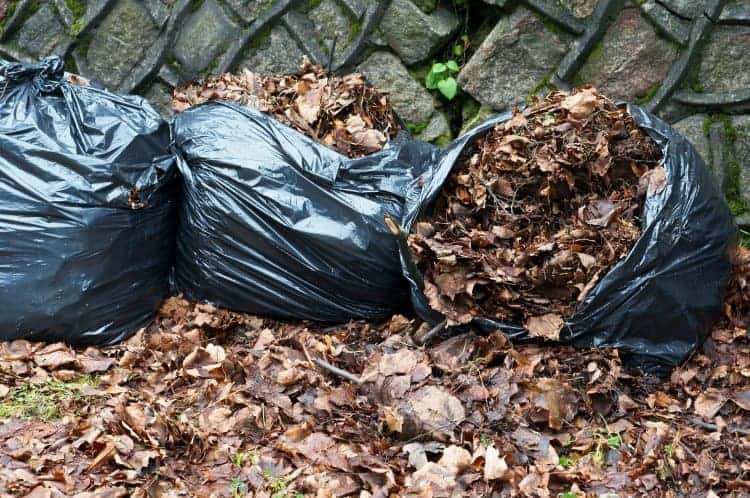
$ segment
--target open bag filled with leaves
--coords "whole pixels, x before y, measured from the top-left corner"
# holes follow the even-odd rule
[[[178,113],[172,127],[183,183],[184,201],[182,205],[173,283],[176,289],[191,298],[235,310],[278,317],[338,321],[385,316],[408,304],[408,289],[401,275],[397,245],[383,221],[385,214],[401,218],[406,189],[437,153],[433,147],[411,141],[406,133],[401,133],[387,96],[366,85],[361,75],[331,76],[318,67],[305,64],[297,75],[261,76],[245,71],[241,76],[226,75],[176,90],[173,103]]]
[[[95,87],[82,78],[64,74],[62,58],[51,57],[33,65],[0,60],[0,339],[60,341],[76,344],[112,344],[129,336],[151,320],[168,289],[168,276],[172,263],[177,193],[175,158],[169,153],[170,127],[141,97],[116,95]]]
[[[719,314],[730,267],[729,253],[736,237],[733,218],[694,147],[662,121],[635,106],[617,106],[588,86],[569,93],[557,91],[533,101],[528,107],[496,117],[454,142],[431,170],[411,186],[400,234],[404,273],[410,283],[413,304],[420,315],[429,322],[455,328],[470,324],[489,329],[500,328],[519,340],[553,340],[584,347],[619,347],[631,365],[649,371],[662,371],[681,362],[705,337]]]

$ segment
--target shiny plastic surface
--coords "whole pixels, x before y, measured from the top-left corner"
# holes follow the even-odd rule
[[[641,237],[625,258],[612,267],[588,295],[575,314],[566,322],[561,341],[579,347],[617,347],[628,365],[648,372],[662,374],[681,362],[706,338],[722,311],[722,301],[730,271],[730,254],[736,242],[736,227],[723,196],[716,187],[703,161],[690,143],[664,122],[636,106],[630,106],[629,111],[639,125],[663,148],[667,185],[662,192],[647,197],[642,215],[643,229]],[[408,232],[420,216],[428,211],[462,152],[472,140],[511,116],[506,113],[484,123],[452,143],[435,165],[410,187],[402,225]],[[432,324],[440,323],[444,316],[431,309],[422,291],[422,278],[408,262],[412,255],[402,251],[403,272],[410,285],[412,302],[418,314]],[[501,329],[518,341],[532,340],[519,324],[499,323],[487,318],[476,318],[472,324],[484,330]]]
[[[30,65],[0,61],[0,340],[20,338],[81,344],[112,344],[127,337],[149,321],[168,290],[168,273],[172,262],[175,226],[176,188],[174,158],[169,153],[170,129],[145,100],[134,96],[117,96],[97,88],[74,86],[63,80],[63,60],[55,57]]]
[[[240,311],[276,317],[338,322],[356,318],[367,319],[384,316],[409,306],[408,286],[402,278],[396,242],[383,221],[386,214],[400,220],[407,186],[420,174],[436,150],[431,145],[412,142],[404,134],[391,141],[384,151],[359,159],[349,159],[269,117],[254,110],[220,102],[210,102],[191,108],[174,118],[173,135],[184,186],[173,285],[188,297]]]

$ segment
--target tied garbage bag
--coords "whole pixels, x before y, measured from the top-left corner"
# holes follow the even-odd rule
[[[436,153],[430,145],[412,142],[402,133],[379,152],[359,159],[349,159],[256,110],[222,102],[210,102],[193,107],[175,117],[173,125],[174,140],[184,184],[173,286],[189,298],[240,311],[277,317],[339,322],[357,318],[369,319],[388,315],[409,304],[408,290],[401,274],[397,245],[384,222],[385,215],[401,218],[405,189],[421,173],[425,160]]]
[[[662,150],[666,183],[661,191],[648,193],[643,207],[641,234],[625,257],[614,264],[586,295],[573,314],[564,321],[559,341],[579,347],[618,347],[627,366],[661,375],[683,361],[692,350],[704,340],[722,311],[721,305],[730,270],[730,255],[736,239],[736,226],[726,204],[703,162],[690,143],[659,119],[634,105],[627,108],[638,126],[652,137]],[[479,137],[491,130],[495,125],[512,118],[508,112],[482,124],[451,144],[428,171],[410,186],[401,226],[401,252],[404,275],[410,283],[412,305],[422,318],[434,325],[442,324],[446,317],[431,307],[424,290],[424,281],[405,238],[422,216],[429,216],[442,188],[463,152]],[[517,342],[536,340],[519,323],[503,323],[491,317],[475,316],[468,325],[448,327],[452,333],[471,325],[485,331],[501,329]]]
[[[168,275],[173,253],[176,195],[174,158],[169,153],[170,133],[168,125],[141,97],[113,95],[104,90],[70,84],[64,78],[62,59],[54,57],[32,65],[0,61],[0,311],[0,338],[59,341],[75,344],[109,344],[122,340],[149,321],[168,290]]]

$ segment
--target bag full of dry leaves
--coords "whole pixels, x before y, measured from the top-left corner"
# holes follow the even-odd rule
[[[483,124],[452,143],[433,168],[411,186],[400,232],[404,276],[410,281],[412,302],[419,315],[433,324],[446,323],[448,329],[473,325],[487,330],[500,328],[519,341],[555,341],[582,347],[618,347],[630,366],[659,374],[679,363],[704,339],[721,312],[721,303],[730,270],[729,254],[737,233],[731,214],[702,161],[689,142],[664,123],[636,106],[617,106],[588,86],[567,93],[556,91],[520,110],[516,109]]]
[[[305,56],[299,71],[293,74],[265,75],[254,73],[246,69],[237,74],[227,73],[197,81],[189,82],[175,89],[172,102],[173,110],[178,113],[205,102],[216,101],[229,102],[255,109],[271,116],[282,123],[350,158],[361,157],[380,151],[390,139],[395,138],[402,127],[386,94],[367,84],[362,74],[356,73],[339,76],[327,73],[322,66],[310,63]]]
[[[329,78],[318,68],[305,66],[298,76],[259,77],[250,73],[213,79],[206,88],[188,87],[175,94],[175,102],[201,103],[178,113],[173,124],[173,136],[183,183],[184,198],[181,210],[173,288],[191,298],[234,310],[283,318],[297,318],[337,322],[386,316],[409,305],[408,287],[401,274],[398,246],[384,222],[385,215],[401,218],[408,186],[437,156],[437,148],[410,140],[406,133],[395,133],[399,128],[386,97],[366,86],[359,75]]]

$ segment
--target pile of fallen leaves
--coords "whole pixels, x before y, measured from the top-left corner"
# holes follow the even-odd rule
[[[418,345],[428,326],[399,315],[377,325],[359,322],[333,327],[266,320],[172,298],[164,304],[155,323],[118,347],[74,349],[58,343],[48,345],[20,340],[0,345],[0,495],[44,497],[74,496],[232,497],[249,496],[275,498],[354,496],[362,497],[519,496],[553,497],[613,496],[747,496],[750,487],[750,343],[745,326],[750,255],[740,252],[726,303],[726,316],[700,351],[666,381],[625,373],[615,350],[576,351],[567,347],[514,346],[499,332],[482,337],[470,332],[426,346]]]
[[[465,152],[447,180],[430,216],[419,221],[408,241],[424,278],[425,294],[433,308],[443,313],[451,324],[468,322],[476,315],[525,324],[532,334],[556,339],[565,318],[569,316],[606,271],[628,252],[640,235],[639,216],[647,188],[656,191],[664,188],[665,172],[659,164],[663,154],[655,142],[637,127],[630,115],[588,86],[569,93],[555,91],[533,102],[523,111],[515,109],[512,118],[491,130]]]
[[[306,58],[297,74],[285,75],[259,75],[246,69],[236,75],[228,73],[200,81],[188,83],[175,89],[172,104],[175,112],[181,112],[195,105],[212,100],[232,102],[251,107],[268,114],[283,123],[349,157],[361,157],[381,150],[390,138],[395,137],[400,128],[387,95],[366,84],[364,77],[359,73],[337,76],[329,74],[320,66],[311,64]]]

